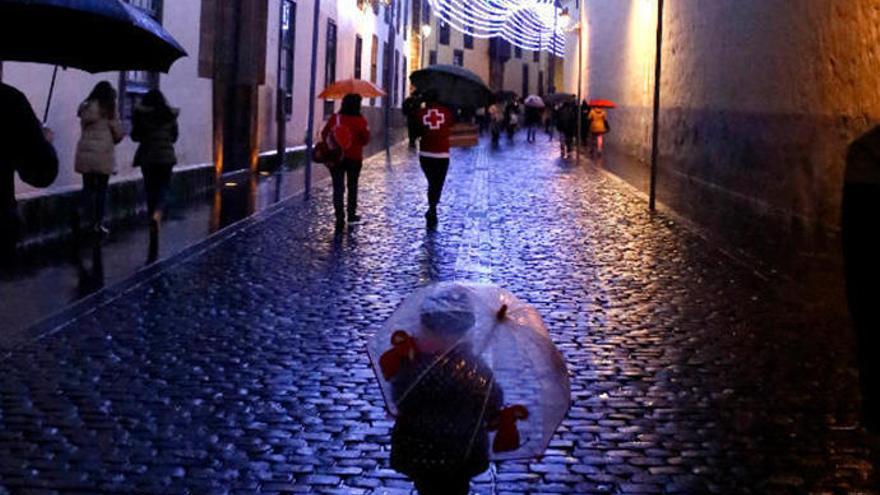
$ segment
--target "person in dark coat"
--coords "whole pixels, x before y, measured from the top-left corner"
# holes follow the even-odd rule
[[[131,139],[139,144],[134,159],[133,165],[140,168],[143,175],[150,226],[150,240],[148,262],[154,262],[158,256],[158,245],[159,229],[163,218],[172,177],[172,170],[177,161],[174,146],[179,137],[178,120],[178,110],[170,107],[162,93],[155,89],[148,92],[134,109]]]
[[[51,143],[52,136],[51,131],[43,128],[26,97],[16,89],[0,82],[0,143],[0,266],[14,266],[16,250],[21,228],[15,196],[14,177],[16,170],[22,180],[35,187],[48,187],[56,178],[58,171],[58,159],[54,148]]]
[[[343,99],[340,111],[329,118],[321,134],[322,140],[326,141],[332,137],[336,144],[343,149],[343,157],[341,162],[332,166],[330,170],[333,187],[333,202],[336,221],[336,229],[340,230],[345,226],[346,216],[345,192],[347,188],[347,219],[349,224],[355,224],[361,222],[361,217],[357,214],[359,178],[363,164],[363,149],[370,141],[370,130],[367,120],[361,115],[362,97],[356,94],[348,94]]]
[[[573,149],[575,135],[577,131],[578,108],[575,102],[570,101],[562,104],[556,112],[556,126],[560,133],[560,149],[562,158],[567,158]]]
[[[850,145],[847,156],[842,209],[842,235],[847,295],[850,313],[857,336],[858,358],[863,405],[864,424],[871,432],[880,433],[880,361],[876,356],[880,351],[880,315],[877,308],[880,298],[877,286],[880,281],[880,234],[878,230],[878,214],[880,210],[880,125],[859,138]]]
[[[525,117],[527,129],[527,141],[533,144],[536,140],[538,127],[540,126],[544,109],[530,106],[526,106],[525,113]]]
[[[419,128],[418,114],[422,104],[421,100],[417,94],[412,94],[405,99],[402,105],[402,112],[406,118],[409,142],[410,149],[415,149],[418,138]]]
[[[427,338],[416,343],[420,348],[413,361],[404,365],[392,379],[392,396],[398,407],[398,415],[392,433],[391,467],[410,477],[421,495],[467,495],[472,478],[487,470],[489,466],[489,426],[498,416],[503,404],[503,392],[494,380],[492,371],[468,344],[457,343],[475,323],[472,303],[466,290],[455,287],[427,297],[421,309],[421,322]]]

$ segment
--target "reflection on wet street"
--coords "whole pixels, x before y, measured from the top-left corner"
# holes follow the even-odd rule
[[[499,463],[472,484],[476,495],[544,493],[720,494],[877,493],[876,447],[860,424],[852,335],[836,314],[799,296],[785,284],[774,285],[672,216],[650,213],[635,191],[591,164],[560,160],[557,144],[519,142],[454,151],[436,232],[425,230],[426,184],[415,153],[397,148],[389,168],[382,157],[365,162],[358,202],[364,222],[336,231],[329,185],[318,186],[311,201],[290,201],[275,209],[277,182],[227,179],[213,201],[184,220],[168,221],[167,238],[179,238],[189,224],[204,235],[253,211],[268,211],[220,232],[209,242],[163,264],[123,292],[109,289],[127,258],[138,267],[146,256],[145,233],[134,230],[126,243],[112,237],[101,250],[85,244],[80,251],[84,288],[109,287],[81,303],[83,311],[46,336],[0,351],[0,485],[92,492],[95,485],[110,493],[410,493],[412,484],[389,469],[391,422],[364,346],[406,297],[427,282],[459,279],[492,280],[537,308],[566,361],[572,384],[572,406],[543,458]],[[37,288],[74,294],[80,285],[76,265],[66,264],[67,274]]]
[[[20,272],[0,277],[0,298],[5,308],[15,308],[0,317],[0,338],[8,338],[101,289],[124,281],[146,266],[150,239],[146,219],[139,219],[115,228],[105,240],[83,234],[74,238],[64,247],[55,248],[48,254],[41,253],[36,259],[29,258]],[[303,171],[299,169],[280,173],[237,173],[222,177],[214,191],[208,198],[185,205],[174,204],[162,226],[159,242],[159,255],[161,259],[170,257],[199,242],[218,231],[303,191]],[[316,182],[323,180],[326,174],[322,167],[315,167]]]

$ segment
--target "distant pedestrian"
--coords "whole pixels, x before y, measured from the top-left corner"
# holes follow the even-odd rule
[[[610,131],[610,126],[607,111],[600,107],[594,107],[588,113],[587,118],[589,125],[589,149],[591,157],[596,158],[601,156],[603,152],[603,147],[604,135]]]
[[[422,103],[418,95],[414,93],[405,99],[402,105],[402,111],[406,119],[410,149],[415,149],[418,136],[419,125],[418,122],[418,114],[421,107]]]
[[[847,294],[850,312],[857,336],[857,347],[865,426],[876,434],[880,434],[880,347],[880,313],[877,308],[880,301],[880,234],[878,230],[878,214],[880,210],[880,125],[853,142],[848,151],[842,209],[842,234]]]
[[[580,111],[579,115],[580,123],[580,129],[578,139],[581,146],[589,144],[589,120],[588,116],[591,108],[587,101],[583,100],[580,105]]]
[[[135,155],[133,166],[140,167],[143,176],[150,224],[150,240],[148,256],[148,262],[154,262],[158,257],[158,249],[159,229],[163,218],[171,182],[173,167],[177,162],[174,146],[178,138],[178,110],[169,106],[163,94],[159,90],[155,89],[148,92],[134,109],[131,139],[140,144]]]
[[[342,150],[343,156],[340,163],[334,164],[330,167],[333,189],[333,202],[337,231],[345,226],[346,218],[349,224],[358,224],[362,218],[357,214],[359,177],[363,166],[363,149],[369,142],[371,137],[368,121],[361,115],[362,97],[356,94],[348,94],[343,99],[340,111],[332,116],[328,120],[321,134],[322,139],[326,141],[332,139]],[[346,188],[348,193],[347,202],[347,216],[345,198]]]
[[[42,127],[26,97],[16,89],[0,82],[0,143],[0,267],[15,265],[16,246],[20,235],[20,223],[15,196],[14,177],[16,170],[22,180],[36,187],[48,187],[54,181],[58,171],[58,161],[56,153],[51,143],[52,132]]]
[[[532,143],[536,142],[537,130],[541,123],[543,112],[543,108],[539,108],[531,106],[526,106],[525,113],[525,121],[527,129],[527,142]]]
[[[494,103],[489,108],[488,117],[489,115],[489,128],[491,136],[491,140],[492,144],[497,146],[499,143],[501,133],[504,126],[504,110],[501,103]]]
[[[519,105],[514,101],[510,101],[505,108],[504,119],[505,127],[507,134],[508,140],[512,142],[519,125]]]
[[[428,201],[429,207],[425,215],[428,228],[433,229],[438,225],[438,208],[449,167],[450,159],[450,136],[454,118],[451,110],[438,102],[436,91],[429,91],[424,94],[425,107],[419,112],[420,136],[420,164],[428,183]]]
[[[560,105],[556,113],[556,126],[560,133],[560,147],[561,157],[566,159],[573,150],[575,138],[577,131],[578,107],[574,101],[569,101]]]
[[[84,214],[90,223],[91,229],[100,236],[110,233],[104,225],[107,191],[110,176],[116,173],[115,147],[124,137],[124,132],[118,116],[116,104],[117,94],[109,82],[103,81],[96,85],[91,93],[78,109],[78,114],[81,124],[81,136],[77,145],[75,160],[75,170],[83,176],[82,206]]]

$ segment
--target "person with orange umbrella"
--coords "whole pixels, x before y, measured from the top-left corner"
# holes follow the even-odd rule
[[[363,148],[370,142],[370,132],[368,123],[361,113],[362,95],[351,93],[344,96],[340,111],[329,118],[321,134],[321,139],[341,151],[342,158],[339,162],[327,163],[331,174],[333,189],[333,201],[337,230],[344,228],[346,222],[345,193],[347,188],[348,192],[347,211],[348,224],[360,223],[361,218],[357,213],[358,184],[363,162]]]

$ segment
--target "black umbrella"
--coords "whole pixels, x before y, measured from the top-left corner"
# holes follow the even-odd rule
[[[551,93],[543,97],[544,102],[549,106],[554,106],[560,103],[564,103],[570,101],[574,102],[577,98],[575,94],[559,93]]]
[[[137,70],[167,72],[176,60],[187,55],[181,45],[157,22],[143,11],[120,0],[0,0],[0,60],[44,63],[58,66],[78,68],[93,73],[108,71]]]
[[[441,103],[458,107],[478,108],[487,106],[491,100],[493,94],[480,77],[468,70],[458,66],[446,65],[433,65],[415,72],[410,77],[411,82],[420,92],[431,90],[436,91],[438,99]]]

